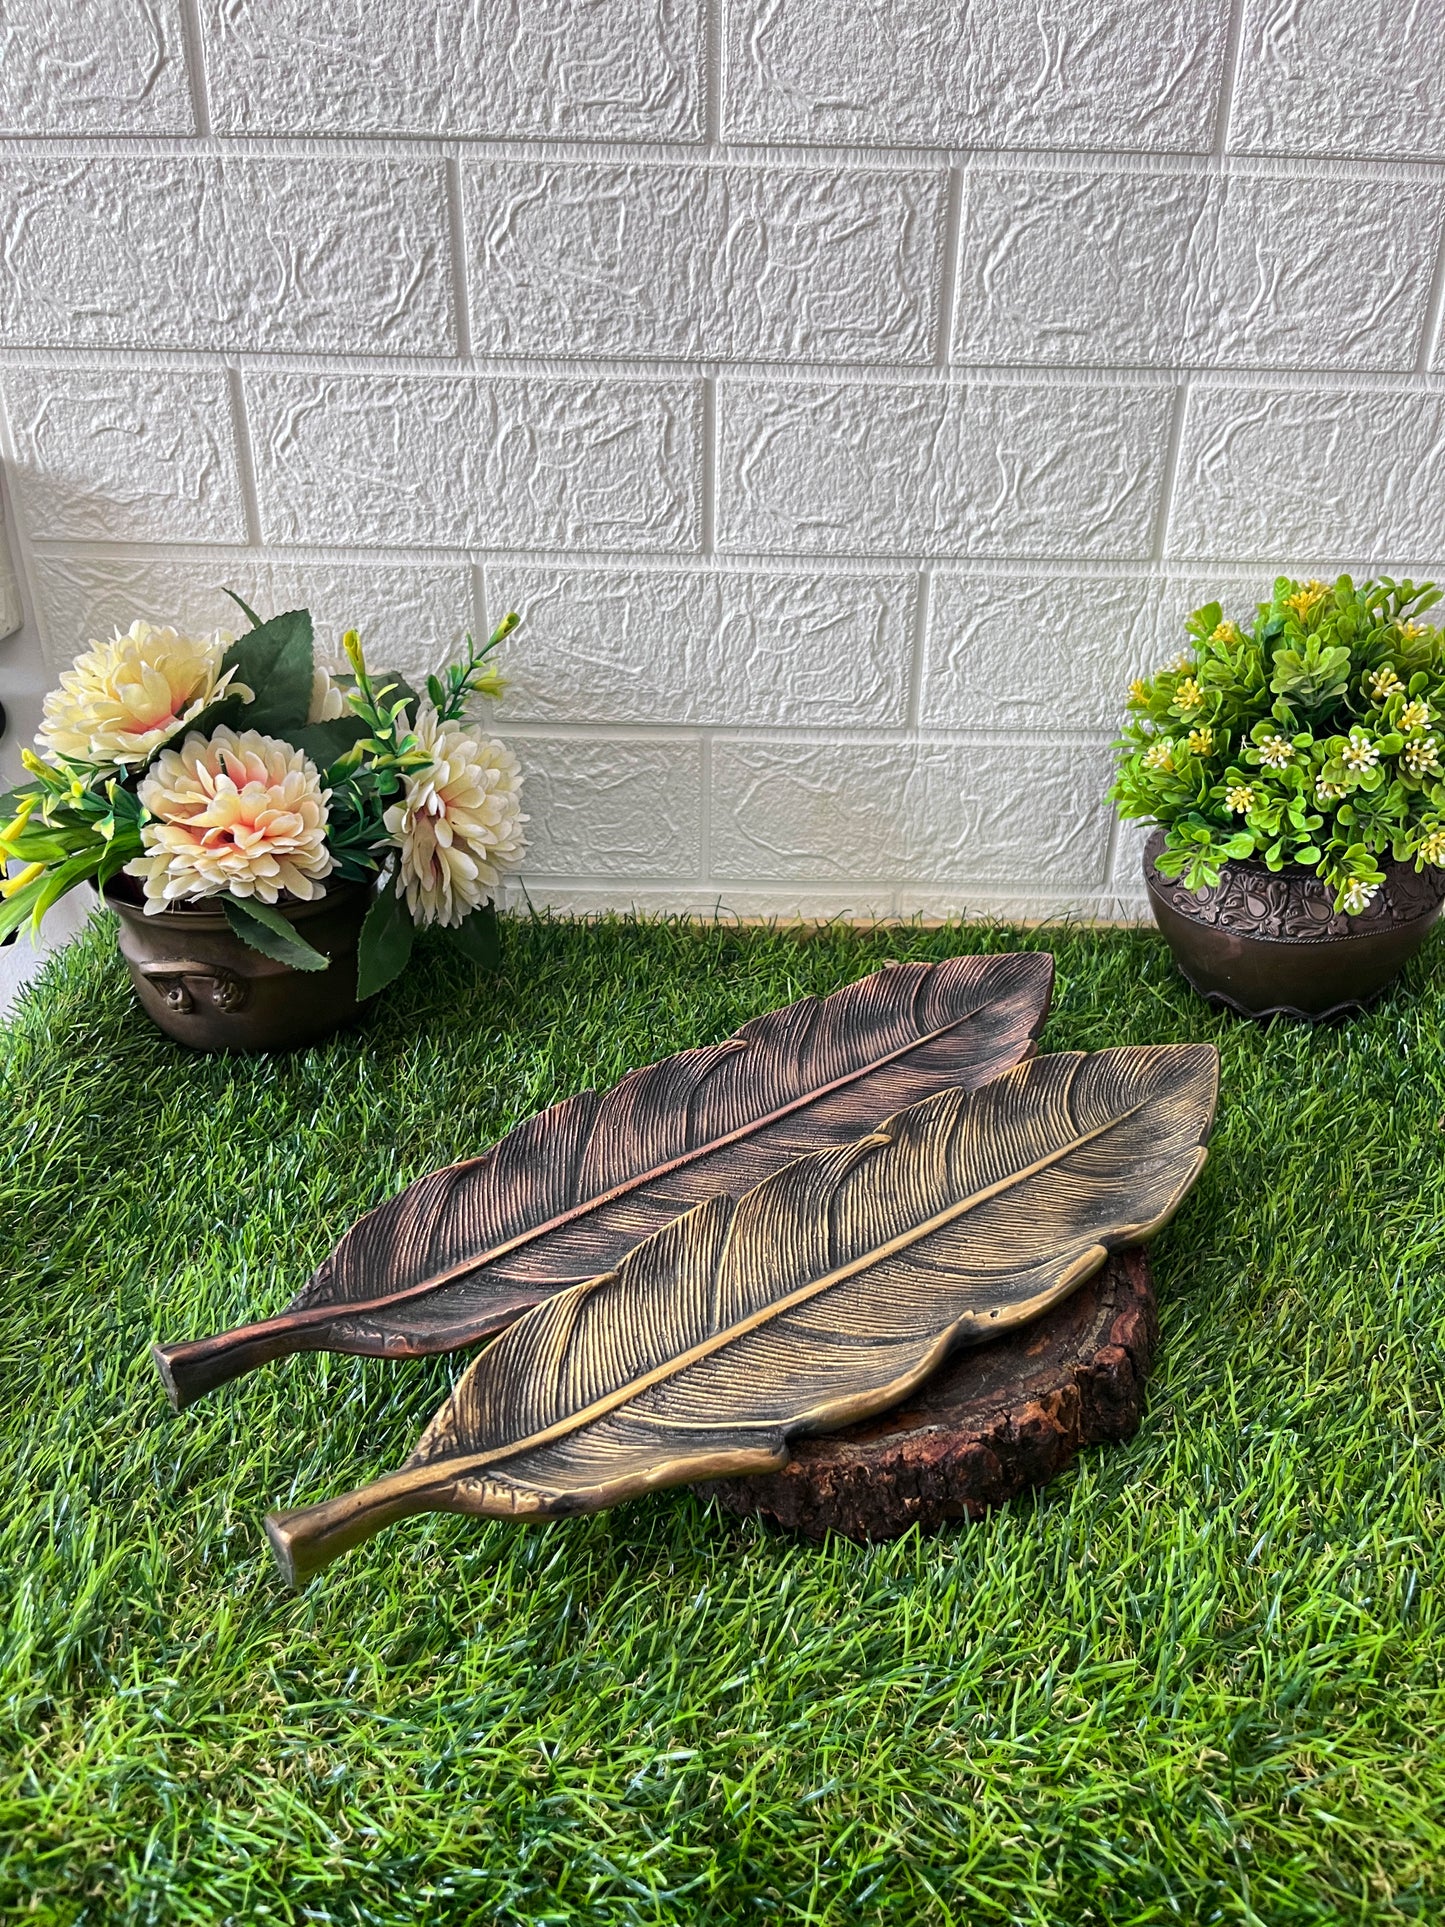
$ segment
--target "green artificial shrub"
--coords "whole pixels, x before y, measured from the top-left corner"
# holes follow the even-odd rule
[[[1441,598],[1435,587],[1381,579],[1359,585],[1343,575],[1332,585],[1279,578],[1247,629],[1225,617],[1218,601],[1195,611],[1185,626],[1194,646],[1166,668],[1131,685],[1112,796],[1124,818],[1154,820],[1167,830],[1157,869],[1200,892],[1216,884],[1226,859],[1258,858],[1274,871],[1297,865],[1313,870],[1333,890],[1336,910],[1364,911],[1384,880],[1382,858],[1445,867],[1445,780],[1440,730],[1445,727],[1445,633],[1418,618]]]

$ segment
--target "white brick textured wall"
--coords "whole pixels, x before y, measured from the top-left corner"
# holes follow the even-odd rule
[[[1445,33],[1419,0],[585,0],[376,0],[321,9],[299,0],[16,0],[0,9],[0,422],[15,560],[52,674],[89,639],[138,614],[234,629],[224,584],[266,608],[309,601],[329,652],[355,621],[380,657],[417,674],[511,606],[524,614],[497,723],[529,771],[528,896],[583,911],[618,904],[742,914],[1133,913],[1140,836],[1115,825],[1102,796],[1123,684],[1177,647],[1183,614],[1214,595],[1243,614],[1277,569],[1445,574]]]

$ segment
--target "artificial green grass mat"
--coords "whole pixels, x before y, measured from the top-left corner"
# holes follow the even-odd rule
[[[1258,1027],[1214,1015],[1186,991],[1152,932],[905,929],[865,934],[536,919],[507,924],[505,975],[488,981],[434,949],[355,1033],[290,1059],[197,1059],[157,1035],[135,1009],[103,920],[51,963],[0,1039],[6,1142],[0,1204],[4,1272],[0,1915],[59,1922],[852,1922],[1427,1922],[1445,1910],[1445,1631],[1440,1588],[1445,972],[1436,946],[1373,1014],[1338,1028]],[[804,1544],[671,1492],[586,1520],[531,1526],[434,1517],[403,1521],[292,1596],[279,1582],[258,1529],[263,1510],[332,1495],[400,1462],[463,1360],[391,1362],[308,1356],[267,1368],[172,1417],[146,1353],[150,1338],[196,1335],[280,1307],[356,1214],[420,1172],[476,1150],[537,1106],[897,958],[1014,947],[1053,947],[1060,971],[1044,1049],[1212,1038],[1223,1052],[1222,1100],[1210,1164],[1180,1218],[1154,1247],[1164,1344],[1137,1439],[1089,1453],[1055,1486],[973,1525],[868,1549]]]

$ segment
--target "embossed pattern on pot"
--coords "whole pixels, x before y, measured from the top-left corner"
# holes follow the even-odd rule
[[[1354,916],[1334,912],[1332,894],[1313,873],[1294,866],[1275,874],[1259,862],[1227,862],[1217,886],[1195,894],[1180,880],[1161,876],[1154,864],[1163,847],[1164,832],[1155,828],[1144,846],[1144,878],[1155,916],[1184,977],[1206,998],[1247,1017],[1283,1015],[1313,1023],[1368,1006],[1419,949],[1438,919],[1445,896],[1445,872],[1386,861],[1384,884],[1363,912]]]

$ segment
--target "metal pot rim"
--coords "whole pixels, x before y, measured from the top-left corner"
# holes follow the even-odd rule
[[[1291,863],[1273,872],[1257,858],[1229,859],[1221,867],[1221,890],[1226,876],[1283,885],[1296,902],[1310,898],[1330,904],[1330,922],[1345,922],[1346,928],[1329,928],[1327,922],[1309,932],[1276,930],[1205,914],[1216,895],[1215,888],[1199,893],[1188,891],[1180,880],[1159,875],[1155,864],[1164,839],[1164,826],[1154,825],[1143,849],[1143,872],[1147,894],[1158,915],[1160,908],[1198,929],[1224,928],[1238,941],[1277,947],[1312,948],[1363,945],[1393,933],[1406,933],[1435,922],[1445,893],[1445,871],[1433,871],[1436,885],[1433,901],[1426,901],[1413,917],[1396,914],[1393,904],[1406,908],[1419,883],[1411,863],[1385,858],[1384,903],[1392,907],[1383,917],[1370,910],[1358,916],[1335,912],[1328,888],[1309,867]],[[1389,897],[1392,882],[1401,888],[1403,899]]]
[[[139,889],[132,895],[129,888],[116,888],[119,879],[113,877],[102,888],[101,894],[108,905],[119,913],[141,918],[152,927],[178,922],[193,930],[231,930],[218,895],[195,902],[177,901],[159,912],[147,913]],[[321,897],[305,901],[290,899],[279,901],[274,907],[291,923],[303,922],[343,903],[369,887],[363,883],[342,879],[329,886]]]
[[[1237,930],[1230,933],[1238,940],[1287,948],[1337,946],[1368,942],[1390,931],[1410,931],[1421,923],[1433,922],[1439,911],[1428,909],[1413,918],[1394,920],[1386,924],[1372,923],[1368,927],[1337,932],[1326,931],[1316,936],[1279,936],[1260,930]],[[1151,899],[1181,918],[1202,928],[1216,928],[1203,918],[1195,918],[1165,895],[1150,873],[1145,879],[1146,889]],[[1264,873],[1277,876],[1283,872]]]

